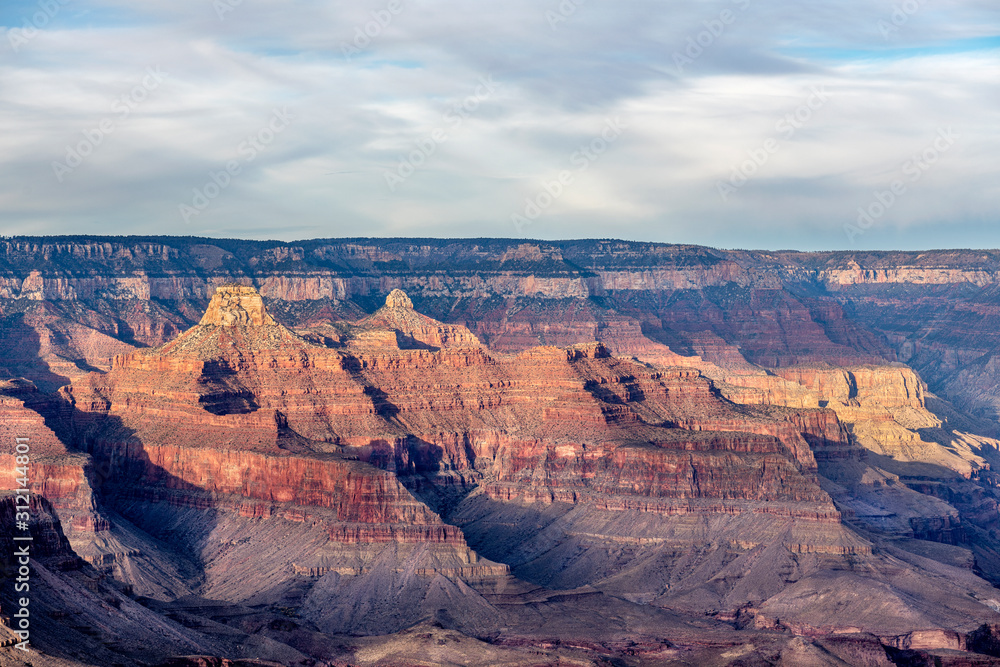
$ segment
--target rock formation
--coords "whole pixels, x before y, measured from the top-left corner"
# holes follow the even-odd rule
[[[276,324],[272,317],[265,311],[263,300],[254,288],[236,284],[228,284],[217,288],[199,325],[204,326],[272,326]]]
[[[493,614],[482,592],[507,576],[507,562],[528,582],[559,589],[587,584],[608,593],[696,614],[712,609],[735,615],[748,603],[778,595],[789,580],[770,576],[776,564],[762,553],[799,554],[793,577],[811,580],[848,559],[866,559],[874,569],[885,568],[869,540],[851,531],[816,477],[817,455],[853,447],[825,397],[782,407],[770,400],[740,407],[720,396],[709,374],[724,371],[697,359],[659,368],[615,357],[604,344],[535,348],[514,356],[493,354],[464,328],[443,324],[416,312],[406,294],[393,290],[382,309],[358,322],[338,325],[341,336],[333,345],[315,343],[274,322],[251,287],[220,286],[200,323],[165,345],[117,356],[108,374],[92,374],[62,391],[74,410],[70,426],[98,464],[112,471],[102,490],[109,505],[153,536],[171,534],[196,553],[205,578],[200,591],[210,597],[249,602],[309,584],[302,611],[328,631],[382,632],[400,629],[417,617],[376,615],[343,604],[363,586],[398,586],[417,612],[431,602],[438,576],[451,587],[478,586],[455,603],[472,619]],[[702,575],[669,582],[649,574],[658,567],[673,570],[705,543],[713,545],[690,562],[720,577],[719,564],[735,559],[750,589],[729,585],[707,592]],[[129,584],[168,600],[182,565],[171,570],[135,553],[130,567],[113,570]],[[792,379],[769,378],[819,395],[840,385],[800,374]],[[936,626],[953,627],[960,621],[946,613],[935,617]],[[421,573],[419,579],[397,580],[404,570]],[[904,407],[919,408],[918,393]]]
[[[436,349],[451,347],[475,347],[480,345],[479,341],[465,326],[445,324],[414,311],[412,300],[401,290],[395,288],[386,298],[385,305],[373,314],[358,322],[358,330],[351,342],[361,346],[370,341],[379,344],[379,332],[395,333],[398,344],[404,347],[416,347],[425,346]]]
[[[978,427],[932,395],[929,399],[938,413],[930,411],[924,385],[911,369],[899,365],[838,368],[801,366],[777,369],[774,374],[727,375],[726,381],[740,387],[722,391],[738,402],[796,406],[817,403],[831,409],[851,435],[849,444],[814,449],[825,488],[851,523],[890,537],[913,549],[915,540],[929,540],[958,548],[916,546],[921,553],[983,572],[993,582],[1000,581],[1000,570],[994,541],[986,536],[998,525],[997,501],[989,490],[995,483],[1000,441],[970,432]]]
[[[998,414],[991,389],[996,383],[997,311],[993,302],[1000,275],[1000,256],[990,251],[939,251],[920,253],[818,253],[722,251],[699,247],[614,241],[518,242],[497,240],[443,241],[317,241],[298,244],[202,239],[109,239],[83,237],[63,240],[16,238],[0,243],[0,305],[7,327],[17,325],[12,319],[44,303],[55,320],[44,326],[58,333],[76,324],[127,344],[160,345],[200,318],[216,287],[231,282],[255,285],[265,298],[282,302],[290,325],[314,324],[322,311],[347,320],[374,308],[368,300],[397,288],[406,289],[426,313],[453,324],[464,324],[496,351],[517,351],[539,344],[567,345],[597,339],[624,354],[645,344],[632,331],[686,354],[697,354],[724,367],[745,359],[768,367],[823,362],[841,366],[901,360],[915,368],[936,393],[985,416]],[[70,347],[56,354],[100,368],[114,352],[96,354]],[[63,381],[76,376],[67,366]]]
[[[13,445],[0,456],[0,490],[12,492],[21,487],[18,479],[28,479],[28,488],[33,495],[42,496],[58,514],[75,552],[84,557],[93,555],[91,545],[98,535],[109,529],[108,521],[101,515],[95,502],[93,466],[89,455],[70,451],[49,427],[39,413],[27,406],[32,405],[39,399],[37,389],[29,383],[22,381],[0,381],[0,438],[6,443],[15,443],[19,437],[28,447],[29,465],[26,469],[17,465]],[[28,475],[20,475],[19,468],[27,471]]]
[[[1000,583],[995,465],[998,445],[982,416],[965,414],[937,397],[914,370],[894,360],[910,354],[938,374],[935,385],[961,397],[945,366],[972,372],[973,335],[951,357],[901,335],[911,324],[877,315],[921,289],[991,288],[998,274],[988,258],[974,271],[965,255],[901,258],[894,269],[878,257],[736,252],[600,241],[557,244],[492,242],[257,244],[159,241],[62,243],[16,240],[0,247],[0,295],[10,378],[0,392],[0,435],[25,432],[39,443],[32,487],[63,535],[87,576],[118,583],[107,599],[141,595],[151,615],[179,622],[188,655],[246,657],[248,641],[279,665],[304,660],[368,660],[334,647],[333,634],[392,634],[416,657],[408,627],[429,622],[428,638],[460,631],[514,651],[561,646],[546,658],[636,654],[665,659],[682,636],[702,659],[810,660],[819,655],[867,656],[872,665],[906,651],[991,650],[1000,597],[981,575]],[[988,394],[989,363],[982,362],[976,386]],[[67,262],[109,270],[67,273]],[[92,610],[94,623],[118,624]],[[846,643],[842,633],[869,633]]]
[[[164,506],[213,511],[214,518],[189,516],[191,523],[216,524],[216,530],[245,530],[240,517],[269,520],[274,537],[304,521],[311,525],[306,551],[290,548],[267,564],[272,577],[247,578],[246,562],[238,570],[220,554],[219,576],[209,569],[208,589],[223,587],[228,600],[248,598],[292,575],[361,574],[388,543],[420,553],[419,568],[429,576],[436,572],[477,577],[505,575],[506,567],[480,559],[465,544],[462,534],[413,497],[392,474],[358,460],[358,454],[342,445],[366,433],[365,446],[388,435],[369,387],[359,379],[355,359],[340,352],[311,344],[274,322],[252,287],[220,286],[202,322],[161,348],[140,350],[115,359],[112,370],[104,375],[94,374],[64,391],[77,410],[74,426],[97,460],[113,469],[110,493],[125,514],[148,528],[150,516],[164,513]]]

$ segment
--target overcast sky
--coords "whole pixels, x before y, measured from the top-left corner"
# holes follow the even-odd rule
[[[503,3],[403,0],[338,2],[273,0],[2,0],[0,13],[5,35],[0,49],[0,234],[171,234],[287,240],[347,236],[422,236],[559,238],[610,237],[740,248],[782,249],[1000,247],[1000,4],[993,0],[725,0],[717,2],[507,0]]]

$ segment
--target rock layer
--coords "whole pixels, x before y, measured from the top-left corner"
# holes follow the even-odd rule
[[[276,321],[265,311],[263,300],[253,287],[232,284],[219,287],[214,294],[204,315],[199,323],[202,326],[274,326]]]
[[[300,609],[322,632],[381,632],[398,629],[446,608],[485,633],[511,571],[526,584],[635,605],[643,615],[662,608],[750,628],[814,635],[852,630],[878,633],[881,642],[897,651],[956,647],[984,622],[997,622],[989,586],[975,575],[1000,571],[992,468],[997,443],[930,393],[911,369],[888,363],[906,349],[906,336],[856,325],[881,307],[871,289],[993,284],[990,271],[929,265],[920,257],[892,270],[878,258],[730,252],[609,242],[552,244],[464,243],[322,243],[293,246],[187,244],[7,244],[4,316],[52,307],[51,332],[92,309],[119,316],[91,320],[95,328],[130,340],[108,364],[76,355],[73,374],[40,376],[51,388],[70,378],[62,407],[17,399],[1,406],[14,422],[48,439],[37,409],[71,446],[41,464],[37,493],[51,498],[76,551],[105,572],[167,605],[196,591],[216,599]],[[869,587],[896,625],[856,612],[850,594]],[[59,271],[68,261],[116,268],[117,277]],[[55,354],[28,347],[18,371]],[[36,247],[39,265],[26,272],[18,255]],[[400,616],[378,611],[399,606],[418,611]],[[951,361],[968,363],[969,346]]]
[[[271,321],[249,288],[223,286],[202,323],[160,348],[136,351],[116,358],[109,374],[93,374],[63,392],[77,412],[73,423],[97,461],[115,470],[117,502],[220,510],[241,516],[309,522],[325,531],[325,550],[340,557],[294,565],[296,571],[316,575],[331,567],[338,571],[364,573],[365,566],[321,564],[344,558],[348,544],[370,555],[377,544],[426,544],[435,555],[420,570],[495,576],[506,571],[470,551],[459,528],[448,525],[400,484],[400,479],[421,493],[446,499],[478,487],[474,495],[512,505],[568,503],[614,512],[639,511],[663,517],[722,514],[773,515],[827,527],[800,531],[788,547],[803,552],[841,553],[869,549],[860,543],[845,549],[838,513],[815,479],[816,463],[806,439],[838,440],[843,434],[824,425],[825,411],[737,408],[716,394],[709,379],[692,367],[656,369],[613,357],[602,344],[537,348],[513,357],[495,356],[469,335],[414,312],[405,294],[391,294],[384,309],[345,330],[343,340],[332,347],[315,344]],[[410,349],[399,341],[421,342],[426,348]]]

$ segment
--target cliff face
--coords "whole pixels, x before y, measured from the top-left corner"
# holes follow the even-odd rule
[[[44,243],[9,241],[1,305],[12,359],[7,375],[31,371],[42,390],[33,400],[29,383],[10,382],[0,401],[1,429],[31,432],[41,452],[32,488],[50,501],[75,552],[104,573],[163,603],[189,596],[296,608],[324,632],[383,632],[400,629],[444,608],[490,629],[498,608],[509,586],[571,589],[658,609],[766,628],[781,624],[814,634],[851,628],[894,641],[874,615],[857,620],[836,611],[846,592],[877,584],[893,604],[892,638],[929,627],[957,633],[969,622],[1000,621],[988,603],[991,588],[972,571],[1000,580],[994,475],[997,446],[974,421],[937,400],[912,369],[891,361],[901,347],[890,334],[858,324],[870,316],[851,295],[883,286],[952,289],[942,279],[988,290],[989,276],[909,262],[906,272],[840,266],[856,260],[878,265],[884,258],[730,252],[606,242],[515,244],[497,241],[274,244],[229,242]],[[825,619],[809,610],[813,592],[833,599]]]
[[[52,510],[58,513],[63,529],[76,550],[84,551],[96,534],[107,530],[109,524],[100,513],[95,502],[91,458],[84,454],[70,452],[47,425],[39,413],[24,404],[38,399],[34,387],[21,382],[0,382],[0,438],[6,443],[24,442],[27,446],[28,467],[17,465],[16,453],[12,443],[0,456],[0,490],[14,492],[23,485],[18,480],[27,480],[27,487],[32,494],[44,497]]]
[[[7,328],[16,324],[11,318],[47,303],[49,323],[29,323],[42,339],[78,325],[127,344],[160,345],[199,320],[216,287],[233,281],[256,287],[264,298],[279,302],[285,324],[300,327],[315,323],[320,312],[352,320],[393,289],[405,289],[422,311],[449,324],[463,324],[494,350],[517,351],[540,344],[566,345],[601,339],[616,353],[651,358],[665,354],[655,343],[729,367],[745,360],[769,367],[825,362],[840,366],[903,361],[915,368],[932,388],[964,408],[987,416],[1000,414],[990,390],[997,376],[990,361],[997,346],[1000,257],[989,251],[938,251],[922,253],[765,253],[613,241],[519,242],[496,240],[442,241],[313,241],[297,245],[200,239],[11,239],[0,244],[0,301]],[[57,367],[64,359],[102,369],[117,350],[100,349],[104,343],[83,343],[83,331],[67,337],[81,342],[41,356]],[[77,376],[71,367],[53,368],[55,386]],[[30,356],[12,375],[23,375],[33,360]]]
[[[900,462],[921,462],[953,470],[967,479],[979,470],[988,470],[990,466],[984,455],[992,459],[999,443],[989,437],[977,436],[975,449],[967,445],[968,435],[943,429],[943,420],[927,409],[923,384],[911,369],[902,366],[831,369],[792,367],[775,370],[778,376],[804,387],[824,405],[832,409],[847,427],[856,441],[867,450]]]
[[[116,357],[108,374],[93,373],[61,392],[73,408],[72,426],[98,464],[113,471],[104,491],[112,503],[143,526],[167,508],[220,512],[227,516],[309,523],[314,550],[285,557],[292,571],[315,575],[331,572],[371,577],[364,563],[385,547],[424,549],[417,565],[422,572],[477,577],[504,575],[506,567],[482,558],[466,544],[461,528],[445,523],[422,499],[447,512],[464,503],[498,502],[516,512],[529,505],[577,506],[608,513],[640,512],[667,524],[688,515],[771,515],[807,527],[780,539],[797,551],[840,555],[869,552],[871,547],[846,535],[828,495],[817,484],[810,440],[841,442],[844,434],[829,425],[829,411],[738,408],[718,395],[710,380],[692,365],[657,368],[612,356],[603,344],[534,348],[515,356],[495,355],[465,330],[416,313],[405,293],[391,292],[383,309],[356,323],[339,323],[322,345],[272,322],[259,297],[243,286],[219,287],[201,323],[160,348],[138,350]],[[218,561],[206,574],[225,595],[251,595]],[[729,526],[735,544],[754,544],[753,527]]]
[[[239,285],[229,285],[224,288],[218,289],[213,296],[205,313],[198,325],[203,326],[223,326],[227,327],[238,326],[272,326],[276,324],[274,320],[265,310],[263,300],[256,290],[251,287]]]
[[[850,523],[901,539],[926,540],[965,547],[971,551],[954,555],[955,561],[980,570],[995,582],[999,574],[993,541],[988,536],[997,526],[997,497],[990,490],[995,482],[994,466],[999,463],[1000,441],[967,431],[975,427],[933,396],[929,399],[936,412],[931,411],[923,384],[911,369],[896,365],[837,368],[800,366],[778,369],[772,374],[727,375],[726,381],[740,388],[722,390],[735,401],[755,404],[794,405],[818,403],[834,413],[851,437],[831,447],[813,445],[824,490],[829,492]]]

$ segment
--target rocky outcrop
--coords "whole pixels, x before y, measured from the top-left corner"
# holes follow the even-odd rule
[[[253,287],[232,284],[218,287],[204,315],[199,323],[200,326],[272,326],[276,324],[274,320],[265,310],[262,298]]]
[[[445,324],[416,312],[409,297],[401,289],[394,289],[386,298],[384,307],[357,323],[357,328],[348,339],[350,343],[361,346],[372,344],[376,346],[382,345],[387,339],[379,333],[391,332],[395,335],[397,344],[403,347],[427,347],[435,349],[455,347],[479,347],[480,341],[464,326]]]
[[[775,370],[777,375],[804,387],[818,398],[821,404],[833,410],[850,431],[857,442],[867,450],[900,462],[920,462],[953,470],[968,478],[976,471],[990,468],[982,449],[997,451],[999,443],[983,437],[974,438],[978,446],[970,447],[963,441],[968,436],[943,429],[943,421],[927,409],[923,384],[912,370],[906,367],[891,366],[887,367],[853,367],[838,369],[793,367]]]
[[[830,288],[836,288],[852,285],[875,285],[898,284],[929,285],[948,285],[968,283],[980,287],[997,284],[1000,280],[1000,271],[968,268],[901,266],[890,268],[863,268],[852,260],[846,268],[829,269],[818,272],[818,278]]]
[[[818,253],[723,251],[699,247],[613,241],[528,242],[500,241],[317,241],[294,244],[174,238],[80,239],[9,239],[0,246],[0,296],[5,314],[23,311],[27,304],[81,304],[64,310],[72,322],[112,311],[129,311],[121,322],[105,322],[93,330],[131,344],[161,345],[197,319],[218,286],[234,282],[255,286],[265,298],[290,302],[286,324],[305,326],[314,310],[332,309],[340,317],[395,289],[406,289],[423,312],[452,324],[464,324],[494,350],[517,351],[539,344],[565,345],[601,339],[617,353],[642,357],[643,342],[634,332],[685,355],[699,355],[723,367],[748,361],[769,367],[822,362],[843,366],[900,360],[911,364],[935,390],[967,409],[994,416],[999,408],[989,392],[997,377],[988,364],[998,343],[998,309],[992,304],[1000,270],[997,254],[990,251],[938,251],[922,253]],[[93,355],[70,356],[102,369]],[[136,305],[162,311],[144,314]],[[63,380],[76,376],[66,367]],[[968,299],[968,289],[982,294]]]
[[[132,342],[102,366],[83,361],[47,417],[72,446],[62,470],[42,468],[38,490],[69,518],[89,501],[111,526],[92,524],[90,548],[70,538],[79,554],[148,596],[164,602],[199,592],[213,599],[300,609],[325,632],[378,632],[397,629],[446,607],[472,619],[493,618],[497,608],[483,591],[500,589],[509,571],[535,586],[600,596],[758,627],[818,634],[846,629],[878,630],[875,616],[852,619],[838,611],[851,592],[876,582],[900,620],[891,637],[932,630],[962,634],[965,622],[996,622],[986,584],[972,573],[986,567],[996,505],[988,488],[991,443],[928,411],[928,391],[911,369],[892,364],[896,342],[854,324],[861,315],[843,295],[870,284],[825,282],[835,269],[820,257],[597,242],[512,244],[492,241],[280,244],[196,243],[172,253],[169,243],[36,244],[40,261],[28,271],[24,258],[3,264],[7,310],[59,303],[58,319],[93,308],[125,315],[93,322],[95,330],[131,331]],[[115,267],[116,275],[59,273],[71,261]],[[919,285],[916,274],[886,276],[898,284]],[[824,600],[819,616],[806,603],[816,595]],[[417,611],[387,616],[378,610],[403,607]],[[174,550],[168,562],[143,554]],[[36,429],[38,414],[15,417]]]
[[[165,506],[203,512],[203,522],[216,513],[268,521],[276,525],[308,522],[317,549],[336,552],[339,560],[357,564],[332,566],[291,551],[276,559],[272,571],[318,576],[331,567],[343,574],[365,574],[363,563],[386,545],[423,545],[420,569],[425,577],[444,571],[450,576],[501,576],[507,567],[481,559],[466,546],[461,530],[443,523],[438,515],[412,496],[393,474],[358,459],[376,443],[399,436],[399,427],[386,421],[378,393],[359,375],[364,367],[394,366],[383,352],[363,361],[344,352],[310,343],[274,321],[252,287],[220,286],[202,322],[166,345],[117,357],[109,374],[93,374],[62,392],[74,409],[73,426],[99,466],[112,470],[104,492],[133,520],[156,533],[148,519]],[[402,351],[394,344],[389,348],[405,358],[416,354],[427,366],[440,363],[429,351]],[[243,584],[239,595],[259,593]]]
[[[911,369],[904,367],[858,367],[834,369],[799,367],[777,369],[774,374],[803,386],[825,402],[833,401],[847,405],[853,398],[871,404],[876,404],[888,409],[897,408],[907,408],[920,409],[925,407],[922,382]]]

